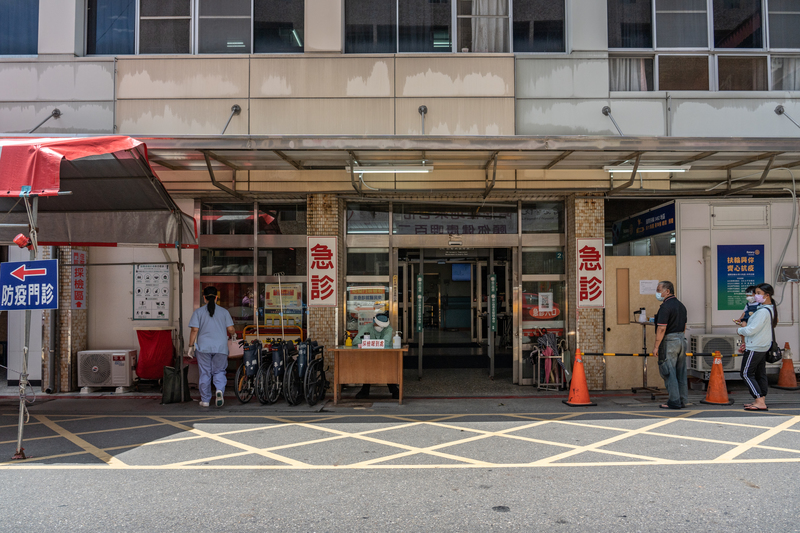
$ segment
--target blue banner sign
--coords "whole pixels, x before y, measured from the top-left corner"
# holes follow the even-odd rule
[[[717,245],[718,284],[718,310],[743,310],[746,304],[745,291],[748,286],[754,286],[764,282],[764,245]]]
[[[37,260],[39,261],[9,262],[0,264],[0,285],[2,289],[0,296],[0,310],[58,309],[58,260]]]
[[[612,223],[612,241],[615,245],[640,239],[668,232],[675,232],[675,204],[671,203],[635,216]]]

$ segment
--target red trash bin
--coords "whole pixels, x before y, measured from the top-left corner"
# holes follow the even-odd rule
[[[136,373],[140,379],[162,379],[164,366],[173,366],[174,351],[172,337],[173,327],[144,327],[136,329],[140,349],[136,369]]]

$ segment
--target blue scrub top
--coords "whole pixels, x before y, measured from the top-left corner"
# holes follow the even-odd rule
[[[198,328],[198,334],[195,345],[197,351],[204,353],[228,353],[228,341],[227,328],[234,325],[232,318],[227,310],[217,305],[213,317],[210,316],[205,305],[194,311],[189,322],[189,328]]]

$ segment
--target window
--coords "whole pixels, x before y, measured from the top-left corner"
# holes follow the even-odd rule
[[[654,90],[653,77],[653,58],[633,58],[613,57],[609,59],[610,79],[610,91],[650,91]]]
[[[39,4],[38,0],[0,0],[0,55],[37,55],[38,43],[38,32]]]
[[[800,48],[800,31],[797,30],[800,25],[800,0],[770,0],[769,5],[769,19],[770,47],[774,49],[779,49]]]
[[[87,32],[87,53],[92,55],[97,54],[135,54],[135,42],[136,4],[130,0],[89,0],[87,20],[88,27]]]
[[[254,0],[254,18],[253,29],[255,53],[301,53],[304,49],[304,2],[292,0]]]
[[[714,48],[763,48],[762,31],[763,26],[761,8],[761,0],[713,0],[714,16]]]
[[[609,0],[607,5],[608,13],[608,28],[609,48],[653,48],[652,33],[652,0],[625,0],[619,1]]]
[[[198,53],[248,53],[251,49],[250,41],[251,29],[251,0],[199,0],[198,33]]]
[[[706,5],[706,0],[656,0],[656,22],[657,48],[708,48]]]
[[[389,276],[389,252],[388,248],[347,248],[347,275],[380,275]]]
[[[399,39],[398,48],[399,52],[448,52],[452,51],[451,32],[451,5],[449,0],[403,0],[398,3],[398,30]]]
[[[184,54],[191,53],[191,0],[140,0],[140,19],[139,52],[143,54]]]
[[[517,234],[517,209],[513,207],[488,206],[480,208],[464,206],[444,208],[431,204],[418,205],[408,204],[394,204],[393,223],[393,233],[397,235],[444,235]]]
[[[565,3],[548,0],[515,0],[513,4],[513,52],[564,52],[566,48],[565,41]]]
[[[494,53],[509,52],[508,28],[508,2],[504,0],[458,0],[457,16],[458,32],[458,50],[462,52]]]
[[[773,90],[792,91],[800,91],[800,57],[772,57],[771,63]]]
[[[389,208],[388,204],[366,204],[348,203],[346,228],[347,234],[383,234],[388,235],[389,231]]]
[[[560,202],[538,202],[531,204],[522,204],[522,233],[564,233],[564,204]]]
[[[565,25],[566,10],[564,0],[345,0],[345,53],[454,52],[502,53],[511,51],[512,43],[514,52],[564,52],[566,48]],[[510,8],[513,4],[514,20],[509,20]],[[510,34],[513,25],[513,44]]]
[[[767,58],[763,56],[743,57],[719,56],[718,61],[719,91],[768,91],[767,80]]]
[[[708,56],[659,56],[659,90],[688,90],[705,91],[709,90]]]
[[[396,0],[346,0],[345,5],[345,53],[396,53]]]
[[[304,0],[87,0],[87,53],[116,55],[137,53],[146,54],[236,54],[303,52]],[[138,36],[136,28],[137,4],[139,13]]]

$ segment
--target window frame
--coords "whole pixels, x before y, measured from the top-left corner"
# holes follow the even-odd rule
[[[515,52],[513,45],[514,0],[505,0],[508,4],[508,15],[494,16],[490,18],[507,18],[508,44],[509,52],[495,52],[499,54],[512,54],[526,56],[563,56],[571,53],[570,44],[571,40],[570,9],[567,0],[558,0],[564,4],[564,51],[558,52]],[[399,11],[399,0],[393,0],[395,4],[395,54],[404,55],[433,54],[476,54],[476,52],[461,52],[458,48],[458,19],[472,18],[472,16],[458,16],[458,0],[451,0],[451,46],[449,52],[400,52],[399,26],[400,22]],[[343,55],[358,55],[359,53],[344,51],[344,44],[347,38],[346,9],[346,0],[342,0],[342,18],[341,35],[343,46]],[[477,54],[486,54],[486,52],[477,52]]]
[[[134,0],[135,21],[134,26],[134,54],[88,54],[88,4],[83,10],[84,21],[83,42],[83,50],[84,56],[93,57],[114,57],[119,56],[130,57],[142,55],[152,56],[187,55],[193,56],[248,55],[295,55],[305,53],[305,37],[301,50],[294,52],[255,52],[255,4],[256,0],[249,0],[250,6],[250,47],[239,52],[231,53],[203,53],[199,52],[200,42],[199,27],[200,23],[199,4],[200,0],[190,0],[190,14],[188,18],[190,26],[190,51],[185,53],[142,54],[140,50],[141,12],[140,0]],[[242,15],[234,16],[219,16],[201,17],[205,19],[238,19],[249,18]],[[149,20],[163,20],[168,19],[183,20],[188,17],[145,17]],[[306,0],[302,0],[304,4]]]
[[[719,57],[765,57],[767,64],[767,91],[751,91],[756,92],[775,91],[771,65],[773,56],[780,57],[800,57],[800,48],[772,48],[770,30],[770,0],[760,0],[762,19],[762,48],[715,48],[714,43],[714,12],[713,8],[714,0],[706,0],[707,38],[707,47],[676,48],[658,47],[657,32],[656,0],[650,0],[652,21],[651,27],[653,48],[608,48],[609,60],[616,58],[652,58],[654,71],[653,90],[648,92],[662,91],[659,82],[659,75],[660,69],[659,58],[663,56],[688,56],[705,55],[709,57],[709,92],[728,92],[719,90]],[[612,91],[616,92],[645,92],[643,91]]]

